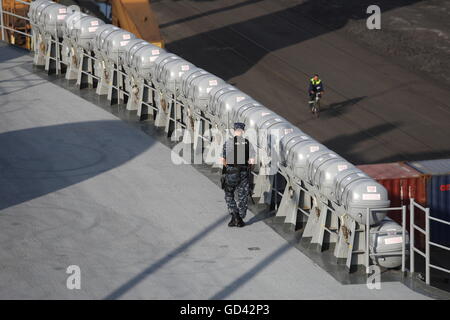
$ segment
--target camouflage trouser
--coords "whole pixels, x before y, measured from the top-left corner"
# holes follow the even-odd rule
[[[243,218],[245,217],[248,206],[248,197],[250,193],[250,188],[249,173],[246,171],[242,172],[230,174],[228,172],[225,176],[226,185],[224,189],[225,193],[225,199],[228,207],[228,211],[231,215],[239,213],[239,215]],[[237,204],[235,198],[235,190],[237,193]]]

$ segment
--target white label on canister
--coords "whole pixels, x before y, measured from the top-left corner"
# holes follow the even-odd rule
[[[181,68],[182,71],[188,71],[190,68],[190,66],[188,65],[182,65]]]
[[[339,172],[347,169],[349,167],[346,165],[338,165],[338,170]]]
[[[217,80],[210,80],[209,83],[210,86],[216,86],[218,84]]]
[[[268,112],[263,112],[262,111],[261,116],[265,116],[271,114]]]
[[[124,34],[123,36],[123,40],[129,40],[131,37],[131,35],[129,34]]]
[[[400,237],[386,238],[384,241],[386,245],[397,244],[402,243],[403,239],[401,236]]]
[[[377,190],[376,186],[367,186],[367,192],[377,192]]]
[[[320,147],[318,146],[311,146],[310,148],[310,152],[314,152],[318,151]]]
[[[128,41],[121,41],[120,44],[120,46],[124,46],[130,42]]]
[[[98,26],[99,25],[99,21],[97,20],[93,20],[95,21],[91,21],[91,26]]]
[[[154,62],[158,57],[157,56],[154,56],[150,57],[150,62]]]
[[[60,8],[59,11],[59,13],[67,13],[67,8]]]
[[[157,48],[156,50],[152,50],[151,53],[153,55],[159,55],[160,53],[160,52]]]
[[[95,32],[98,28],[99,27],[88,27],[88,32]]]
[[[64,14],[62,15],[57,15],[57,20],[61,20],[65,19],[66,15]]]
[[[293,132],[293,129],[284,129],[285,134],[288,134]]]
[[[380,194],[363,194],[362,197],[363,200],[381,200],[381,198]]]
[[[245,99],[246,98],[242,96],[238,96],[237,98],[236,96],[236,102],[239,102]]]
[[[212,90],[212,87],[208,87],[206,90],[207,94],[208,93]]]

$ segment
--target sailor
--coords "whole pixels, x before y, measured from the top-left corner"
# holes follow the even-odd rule
[[[222,187],[225,192],[225,198],[227,205],[228,211],[231,216],[231,220],[227,226],[231,227],[235,226],[240,227],[246,226],[242,219],[245,217],[248,206],[248,198],[250,194],[250,182],[251,168],[255,163],[255,151],[249,140],[243,137],[245,127],[245,123],[235,123],[234,128],[233,137],[229,139],[224,143],[220,160],[223,166],[222,175]],[[235,197],[235,190],[237,194],[237,203]]]

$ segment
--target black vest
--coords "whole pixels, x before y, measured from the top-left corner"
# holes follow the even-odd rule
[[[233,166],[247,166],[249,165],[248,160],[249,162],[249,142],[247,139],[237,136],[236,135],[233,139],[233,146],[234,148],[233,153],[234,157],[233,162]]]

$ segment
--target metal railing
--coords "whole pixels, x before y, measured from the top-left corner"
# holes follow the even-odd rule
[[[431,269],[439,270],[450,274],[450,270],[442,267],[431,264],[430,261],[431,256],[430,247],[433,246],[438,247],[445,250],[450,251],[450,247],[443,246],[434,242],[430,241],[430,220],[445,224],[450,226],[450,222],[446,221],[430,216],[430,209],[422,206],[414,201],[414,199],[410,199],[410,231],[411,237],[410,244],[410,271],[412,275],[415,271],[415,259],[414,254],[417,253],[422,256],[425,260],[425,281],[428,286],[430,283],[430,273]],[[415,247],[414,238],[414,234],[416,230],[425,236],[425,247],[423,252],[419,249]],[[416,208],[425,213],[425,230],[421,228],[415,224],[415,210]]]
[[[18,15],[14,13],[7,10],[4,10],[3,6],[3,2],[4,1],[0,0],[0,22],[1,36],[1,40],[6,41],[5,30],[9,30],[9,31],[23,35],[29,37],[33,36],[32,35],[15,29],[9,27],[4,24],[4,20],[3,15],[7,15],[24,20],[28,22],[31,20],[27,17]],[[21,3],[26,5],[30,5],[30,2],[19,0],[13,0],[16,2]]]

